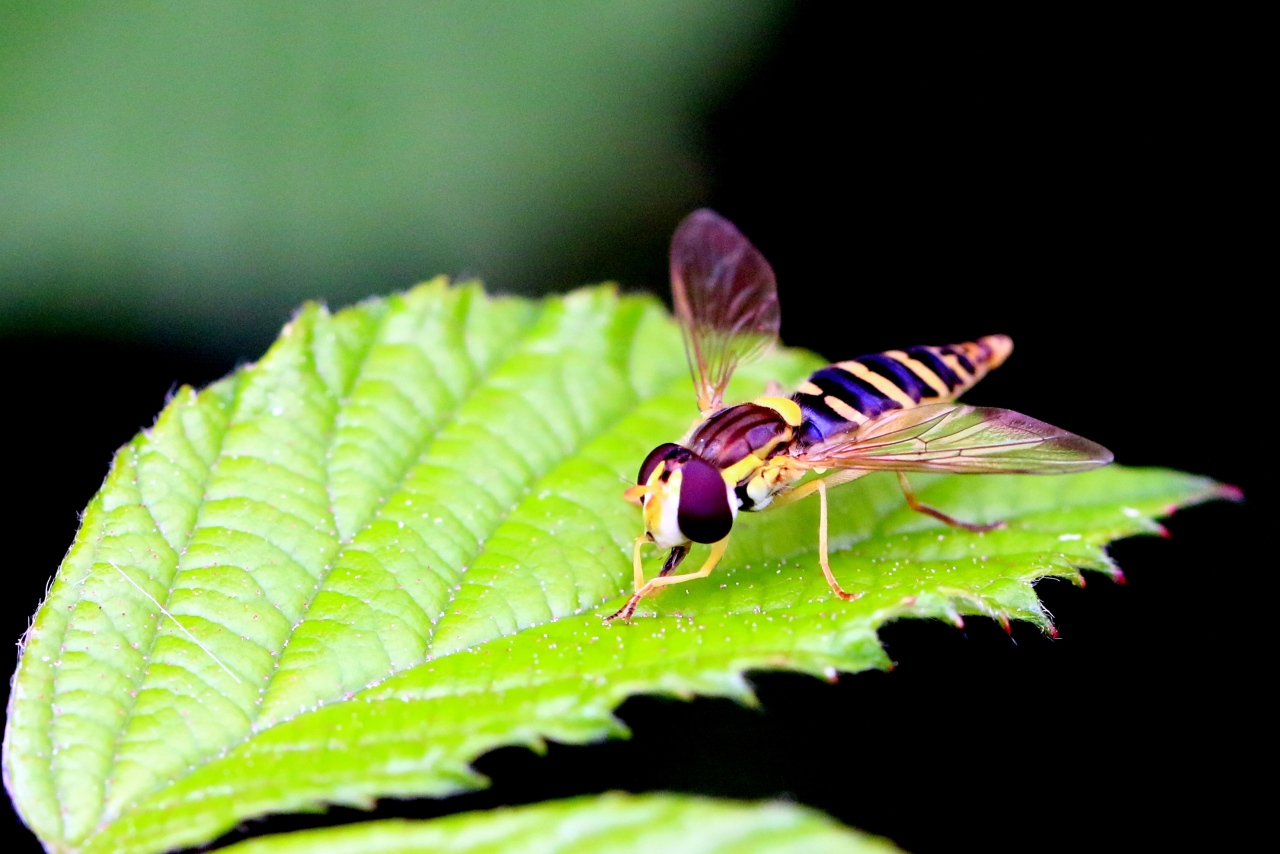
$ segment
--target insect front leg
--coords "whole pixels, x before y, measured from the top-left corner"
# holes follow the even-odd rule
[[[661,587],[708,576],[723,557],[729,541],[728,536],[712,545],[711,552],[703,566],[696,572],[677,575],[669,575],[689,552],[689,546],[673,548],[669,554],[661,574],[638,588],[623,607],[613,614],[605,618],[606,623],[618,618],[629,621],[642,597]]]
[[[642,546],[649,540],[645,534],[636,538],[633,550],[633,562],[634,590],[638,591],[646,585],[643,571],[641,552]],[[680,564],[690,551],[690,545],[685,545],[672,548],[665,559],[663,569],[659,572],[659,577],[669,575]]]
[[[898,472],[899,483],[907,503],[913,510],[933,517],[951,526],[958,527],[974,532],[982,532],[1005,528],[1007,524],[1003,521],[987,524],[968,523],[954,518],[936,509],[919,502],[910,486],[905,473]]]
[[[643,571],[641,551],[642,547],[647,540],[647,535],[640,535],[635,541],[633,551],[633,558],[634,590],[638,590],[645,585],[645,581]]]

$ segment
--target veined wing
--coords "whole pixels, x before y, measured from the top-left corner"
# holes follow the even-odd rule
[[[852,431],[831,437],[796,456],[810,467],[915,472],[1060,474],[1090,470],[1110,463],[1114,457],[1106,448],[1080,436],[1010,410],[945,403],[888,412]]]
[[[736,366],[759,357],[777,341],[780,319],[775,273],[766,259],[733,224],[709,209],[700,209],[685,217],[673,235],[670,253],[670,266],[674,307],[682,330],[687,356],[698,396],[699,407],[704,413],[721,408],[725,388]]]

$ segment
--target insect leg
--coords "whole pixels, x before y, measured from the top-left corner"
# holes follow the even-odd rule
[[[725,538],[712,545],[711,552],[701,568],[695,572],[678,575],[664,575],[651,580],[646,585],[645,593],[662,586],[679,583],[689,580],[706,577],[710,574],[721,559],[727,548],[729,537]]]
[[[862,593],[850,593],[842,589],[836,580],[829,566],[828,555],[828,523],[827,486],[826,479],[819,479],[815,481],[820,500],[819,551],[820,566],[829,585],[839,599],[849,601],[859,598]]]
[[[910,486],[904,472],[898,472],[899,483],[908,505],[915,511],[931,516],[949,525],[975,532],[983,532],[1006,527],[1006,523],[1002,521],[989,524],[979,524],[963,522],[940,511],[919,502]]]
[[[605,622],[609,622],[619,617],[629,621],[639,602],[643,597],[659,587],[705,577],[711,573],[722,557],[728,545],[729,536],[712,545],[711,552],[703,566],[696,572],[677,575],[666,575],[657,577],[645,583],[643,587],[637,590],[623,607],[613,614],[605,618]],[[670,569],[675,567],[683,557],[682,553],[680,558],[675,559]],[[668,562],[672,562],[672,557],[668,556]],[[673,554],[677,551],[673,549]]]
[[[858,470],[841,470],[786,490],[778,494],[773,500],[768,509],[772,509],[790,504],[807,497],[820,488],[818,485],[820,481],[825,484],[824,488],[832,488],[864,476],[871,472]]]
[[[813,480],[779,494],[771,504],[771,508],[785,505],[799,500],[817,491],[820,498],[819,555],[820,566],[829,585],[838,598],[848,601],[858,598],[862,593],[850,593],[844,590],[836,580],[829,566],[828,555],[828,518],[827,489],[856,479],[865,475],[867,471],[849,469],[837,471]]]
[[[644,587],[646,583],[643,572],[641,552],[641,548],[648,540],[644,534],[635,540],[633,555],[634,590],[638,591]],[[659,577],[668,575],[679,565],[690,550],[690,545],[672,547],[665,561]]]
[[[687,545],[675,547],[671,549],[664,563],[663,568],[659,574],[659,577],[666,576],[675,570],[687,555],[691,547]]]
[[[643,544],[648,541],[646,535],[642,535],[636,538],[633,551],[634,590],[639,590],[644,586],[645,582],[642,565],[641,550]]]

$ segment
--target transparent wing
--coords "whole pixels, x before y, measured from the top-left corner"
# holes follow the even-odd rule
[[[759,357],[777,341],[780,319],[775,275],[767,260],[732,223],[709,209],[699,209],[683,219],[672,237],[670,264],[674,307],[683,333],[687,356],[698,396],[699,407],[704,413],[720,408],[726,386],[736,366]]]
[[[1057,474],[1083,471],[1109,464],[1114,456],[1103,446],[1054,426],[1009,410],[945,403],[888,412],[850,432],[833,436],[796,456],[813,468],[829,468],[915,472]]]

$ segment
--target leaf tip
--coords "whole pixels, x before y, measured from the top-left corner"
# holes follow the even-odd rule
[[[1207,479],[1203,479],[1203,488],[1186,497],[1166,505],[1160,515],[1164,517],[1170,516],[1180,510],[1193,505],[1215,500],[1223,500],[1235,503],[1242,503],[1245,499],[1244,491],[1239,487],[1231,484],[1215,482]]]
[[[1213,497],[1237,503],[1244,501],[1245,497],[1242,489],[1232,484],[1218,484]]]

